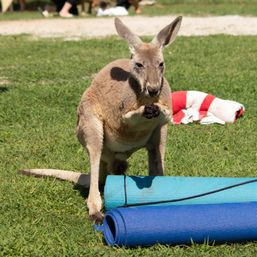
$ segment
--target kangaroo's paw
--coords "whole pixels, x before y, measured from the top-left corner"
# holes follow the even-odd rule
[[[156,118],[157,117],[160,115],[160,110],[158,106],[153,104],[147,104],[144,109],[143,116],[148,119]]]

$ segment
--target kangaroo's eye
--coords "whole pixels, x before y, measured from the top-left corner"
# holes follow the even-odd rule
[[[143,66],[143,64],[137,62],[136,65],[138,68],[142,68]]]
[[[161,62],[159,65],[159,67],[163,67],[164,66],[164,62]]]

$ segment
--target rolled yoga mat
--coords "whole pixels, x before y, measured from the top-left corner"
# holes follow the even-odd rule
[[[225,242],[232,242],[253,240],[257,240],[257,202],[251,203],[214,204],[174,206],[150,206],[138,208],[117,208],[107,212],[104,218],[104,235],[107,244],[121,246],[151,245],[156,243],[165,244],[190,244],[192,240],[197,243],[202,243],[206,241]]]
[[[228,187],[241,183],[245,183],[245,184],[217,192],[186,200],[169,203],[162,203],[157,205],[163,206],[168,205],[179,205],[202,204],[231,203],[249,202],[256,201],[257,203],[257,178],[233,178],[211,177],[181,177],[155,176],[113,176],[111,175],[107,177],[104,192],[105,206],[106,210],[122,206],[127,202],[127,204],[145,203],[184,198],[206,193]]]

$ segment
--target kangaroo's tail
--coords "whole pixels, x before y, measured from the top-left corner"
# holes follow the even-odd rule
[[[73,182],[74,183],[85,187],[89,187],[90,183],[90,175],[77,172],[63,170],[51,169],[26,169],[24,170],[19,170],[22,174],[30,176],[31,175],[38,177],[53,177],[61,180]]]

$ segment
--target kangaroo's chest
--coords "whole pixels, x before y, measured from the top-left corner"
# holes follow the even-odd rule
[[[147,144],[153,133],[158,124],[155,122],[145,121],[147,122],[141,122],[134,126],[120,126],[119,129],[115,130],[105,129],[104,142],[105,146],[113,152],[122,152],[120,153],[134,151],[143,147]]]

